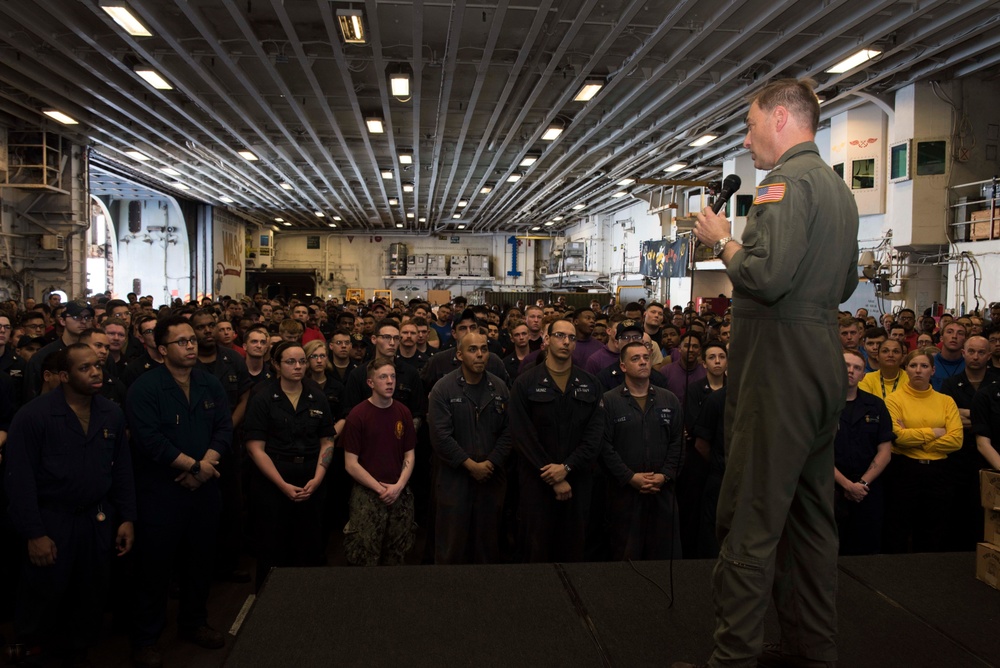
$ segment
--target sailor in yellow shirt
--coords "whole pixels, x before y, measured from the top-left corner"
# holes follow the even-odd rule
[[[949,454],[960,449],[963,441],[963,429],[957,406],[951,397],[934,391],[929,384],[934,372],[935,347],[914,350],[905,358],[905,368],[910,383],[886,397],[886,405],[893,422],[894,439],[892,464],[888,467],[885,549],[890,552],[930,552],[943,550],[942,540],[948,521],[949,500],[953,492],[950,473],[946,460]]]
[[[909,380],[905,371],[901,368],[904,352],[902,345],[897,339],[887,339],[880,344],[877,355],[878,370],[867,373],[859,384],[858,389],[885,400],[895,391],[909,384]]]

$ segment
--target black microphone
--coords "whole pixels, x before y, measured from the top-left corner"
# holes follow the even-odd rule
[[[741,186],[741,180],[738,175],[732,174],[725,178],[721,190],[715,199],[711,207],[713,212],[717,214],[722,210],[726,203]]]

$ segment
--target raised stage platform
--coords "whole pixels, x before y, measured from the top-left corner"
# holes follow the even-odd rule
[[[675,561],[673,567],[673,605],[670,599],[671,565],[666,562],[525,565],[442,567],[280,569],[273,572],[242,626],[225,665],[240,668],[284,666],[543,666],[547,667],[668,666],[675,660],[705,660],[710,652],[713,615],[710,593],[711,561]],[[978,667],[1000,665],[1000,593],[975,579],[973,553],[842,558],[839,583],[840,667]],[[777,640],[776,621],[769,619],[767,638]]]

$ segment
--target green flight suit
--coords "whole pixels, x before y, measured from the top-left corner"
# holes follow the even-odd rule
[[[821,158],[813,141],[791,147],[757,189],[743,237],[743,246],[729,262],[727,272],[733,284],[733,322],[725,428],[728,460],[718,504],[717,525],[721,553],[712,578],[718,623],[710,666],[754,666],[762,648],[764,617],[772,590],[782,630],[782,651],[823,661],[836,661],[836,589],[838,540],[834,514],[834,437],[846,393],[846,376],[837,327],[838,306],[857,288],[858,214],[854,197],[844,182]]]

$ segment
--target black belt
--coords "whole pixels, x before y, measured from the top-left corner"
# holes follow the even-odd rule
[[[298,464],[303,464],[310,460],[314,460],[318,459],[318,454],[307,456],[296,456],[273,453],[267,453],[270,458],[275,461]]]

